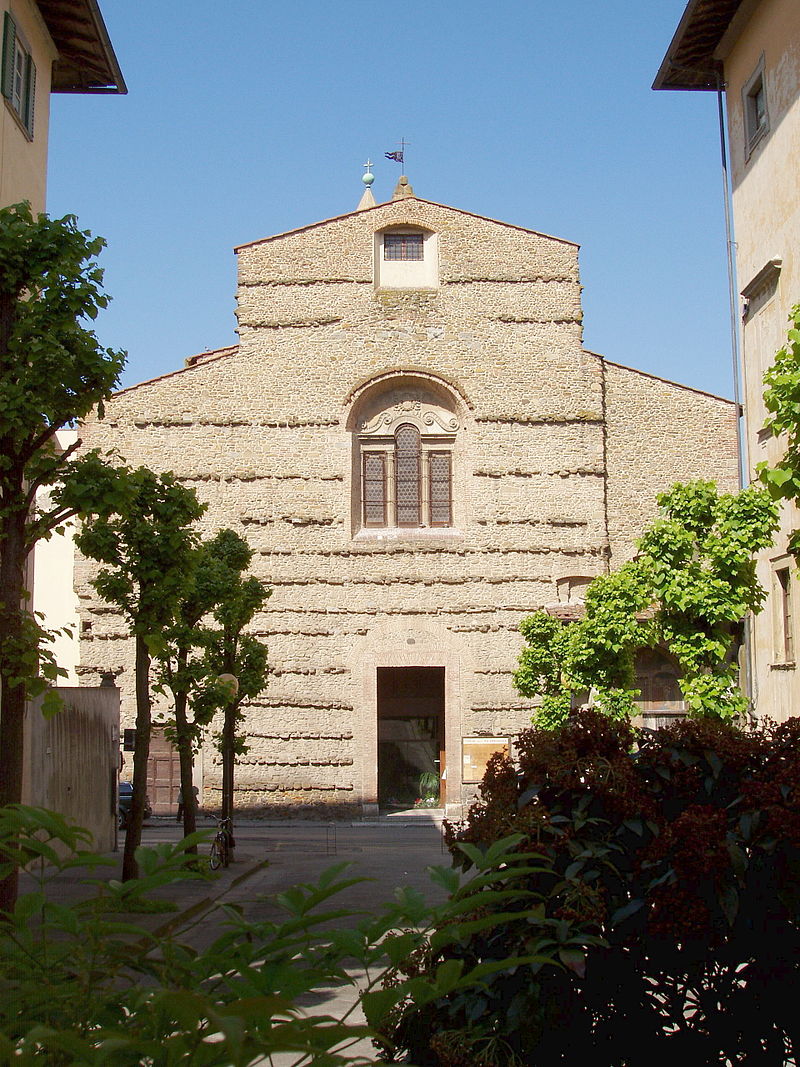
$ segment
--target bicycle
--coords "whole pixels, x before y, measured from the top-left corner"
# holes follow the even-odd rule
[[[232,822],[230,817],[221,818],[214,816],[217,826],[217,830],[211,845],[209,863],[210,869],[215,870],[222,866],[227,868],[230,862],[231,854],[234,844],[232,829]]]

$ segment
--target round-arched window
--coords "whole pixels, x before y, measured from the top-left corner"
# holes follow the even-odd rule
[[[353,425],[355,452],[354,476],[361,489],[353,499],[358,509],[354,528],[424,528],[453,526],[453,454],[458,428],[458,419],[450,401],[432,389],[405,385],[400,389],[386,391],[373,398],[356,414]]]
[[[403,425],[398,428],[395,435],[395,476],[397,525],[407,527],[420,525],[421,517],[421,443],[419,431],[412,425]]]

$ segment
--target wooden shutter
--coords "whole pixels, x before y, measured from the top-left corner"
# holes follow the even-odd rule
[[[26,63],[25,84],[22,119],[26,130],[31,139],[33,138],[34,126],[34,116],[36,73],[36,69],[32,57],[28,54]]]
[[[9,12],[4,12],[2,68],[2,95],[8,99],[12,99],[16,48],[16,26]]]
[[[405,425],[398,428],[395,437],[396,447],[395,470],[397,526],[419,526],[421,521],[420,481],[421,467],[420,433],[414,426]]]
[[[432,452],[429,458],[429,470],[430,526],[452,526],[452,491],[451,454],[447,452]]]
[[[387,525],[386,461],[386,454],[379,452],[363,452],[362,479],[363,522],[365,527],[383,527]]]

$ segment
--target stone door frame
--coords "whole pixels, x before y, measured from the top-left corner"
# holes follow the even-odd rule
[[[360,788],[362,811],[365,815],[378,815],[378,712],[377,667],[444,667],[444,740],[446,757],[445,812],[448,817],[457,818],[461,815],[462,788],[461,775],[462,702],[461,693],[461,659],[451,635],[437,633],[431,629],[414,628],[389,622],[373,631],[355,651],[353,675],[358,679],[358,703],[354,710],[357,752],[360,768]]]

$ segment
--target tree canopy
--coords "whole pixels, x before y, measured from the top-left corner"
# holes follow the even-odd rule
[[[783,439],[785,443],[784,455],[772,466],[767,461],[757,464],[758,475],[774,500],[788,500],[796,502],[800,500],[800,303],[792,308],[789,318],[790,325],[785,346],[778,351],[774,363],[765,373],[764,380],[766,387],[764,402],[769,414],[764,428],[774,437]],[[789,549],[795,557],[800,556],[800,531],[794,530],[789,542]]]
[[[80,441],[62,451],[55,434],[80,419],[110,396],[125,362],[125,353],[103,348],[88,324],[110,300],[102,291],[102,271],[95,260],[105,242],[78,227],[73,215],[56,221],[42,214],[34,218],[27,203],[0,209],[0,705],[0,805],[21,801],[23,759],[25,699],[40,693],[59,676],[58,668],[43,644],[49,636],[27,606],[26,565],[34,546],[86,506],[99,507],[108,488],[97,453],[72,462]],[[0,888],[0,906],[12,905],[17,885],[12,875]],[[71,480],[73,491],[69,504],[57,490]],[[41,511],[40,489],[57,487]],[[53,699],[45,707],[53,711]]]
[[[701,481],[675,485],[657,498],[663,514],[637,543],[638,556],[613,573],[596,578],[587,589],[584,618],[566,626],[542,611],[522,621],[520,628],[526,641],[513,682],[522,696],[543,698],[536,724],[555,726],[565,720],[575,696],[592,691],[600,708],[613,718],[636,714],[635,654],[640,648],[667,648],[680,666],[682,691],[690,713],[733,718],[746,711],[746,699],[738,686],[738,653],[742,642],[744,617],[762,606],[766,594],[757,580],[753,553],[769,545],[777,524],[777,507],[762,488],[752,486],[735,494],[719,494],[713,483]]]
[[[113,472],[119,488],[117,512],[88,515],[75,540],[80,551],[102,564],[92,583],[101,597],[121,610],[136,641],[136,745],[134,753],[133,798],[123,861],[123,878],[128,880],[137,874],[135,853],[141,838],[151,726],[150,658],[164,648],[164,630],[174,620],[185,595],[192,588],[198,534],[192,524],[206,511],[193,490],[180,485],[171,472],[156,474],[147,468],[117,467]]]

